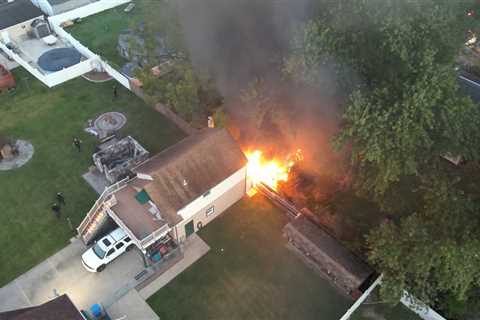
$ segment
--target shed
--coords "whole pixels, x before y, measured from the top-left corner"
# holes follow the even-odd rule
[[[316,225],[304,216],[301,215],[285,226],[283,230],[284,234],[288,239],[290,244],[298,251],[302,254],[306,262],[327,277],[340,289],[351,296],[355,296],[362,286],[370,277],[374,272],[374,270],[340,243],[338,240]]]

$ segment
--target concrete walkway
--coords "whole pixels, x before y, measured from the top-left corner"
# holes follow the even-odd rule
[[[119,318],[126,315],[125,319],[152,320],[158,320],[158,318],[145,301],[149,297],[208,252],[209,246],[194,233],[184,245],[184,258],[146,286],[139,293],[134,287],[139,284],[134,278],[144,270],[144,264],[139,250],[132,250],[122,255],[114,261],[101,273],[91,273],[86,271],[81,264],[81,254],[87,249],[80,240],[75,240],[68,246],[5,286],[0,289],[0,312],[22,308],[47,302],[56,296],[66,293],[79,310],[88,310],[93,303],[102,303],[109,313]]]
[[[139,294],[137,290],[131,290],[119,300],[109,307],[107,310],[108,315],[113,319],[138,320],[159,320],[159,317],[155,313],[145,301]]]

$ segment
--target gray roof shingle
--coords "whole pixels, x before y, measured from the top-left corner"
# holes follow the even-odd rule
[[[19,24],[37,17],[43,16],[43,12],[38,8],[31,3],[30,0],[16,0],[12,2],[0,2],[0,30]]]
[[[146,185],[145,189],[162,214],[167,214],[177,219],[182,219],[177,215],[178,211],[246,165],[247,160],[237,143],[226,129],[205,129],[199,133],[186,138],[180,142],[157,155],[133,170],[136,172],[150,175],[155,179]]]

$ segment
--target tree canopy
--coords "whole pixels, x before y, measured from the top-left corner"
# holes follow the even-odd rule
[[[355,1],[341,0],[334,3],[324,2],[322,14],[306,24],[300,42],[300,48],[287,60],[286,69],[288,73],[297,75],[313,86],[329,71],[351,98],[345,110],[343,130],[336,141],[341,145],[352,144],[352,162],[369,173],[362,178],[365,191],[372,192],[378,199],[403,176],[417,174],[446,154],[461,155],[469,159],[476,159],[479,133],[478,124],[479,114],[478,107],[460,93],[456,81],[456,74],[453,63],[456,55],[466,37],[469,26],[465,3],[428,0],[415,1],[373,0]]]
[[[461,190],[447,177],[431,177],[424,183],[424,208],[401,220],[398,225],[391,222],[386,222],[368,236],[368,243],[371,249],[370,254],[370,259],[385,275],[385,280],[381,288],[383,296],[400,298],[405,289],[418,298],[427,303],[437,303],[442,294],[449,294],[458,300],[465,300],[471,288],[480,285],[480,270],[478,266],[480,262],[480,239],[477,234],[480,226],[479,204]]]
[[[284,70],[287,75],[310,86],[324,86],[326,75],[335,81],[349,98],[345,106],[342,127],[336,141],[338,147],[349,147],[358,192],[377,202],[385,210],[403,214],[372,231],[368,238],[370,261],[386,274],[382,292],[390,298],[398,298],[406,290],[430,303],[445,294],[462,300],[472,288],[479,285],[478,269],[480,242],[477,230],[480,221],[478,197],[464,187],[460,171],[447,174],[442,156],[461,156],[468,161],[478,161],[480,136],[480,108],[458,89],[455,59],[474,23],[466,13],[475,6],[474,1],[419,0],[339,0],[334,2],[318,1],[314,15],[295,39],[293,54],[286,59]],[[395,202],[388,198],[395,195]]]

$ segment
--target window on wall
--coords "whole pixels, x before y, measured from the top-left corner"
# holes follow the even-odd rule
[[[215,211],[214,206],[210,207],[206,210],[206,216],[208,216],[212,215]]]

